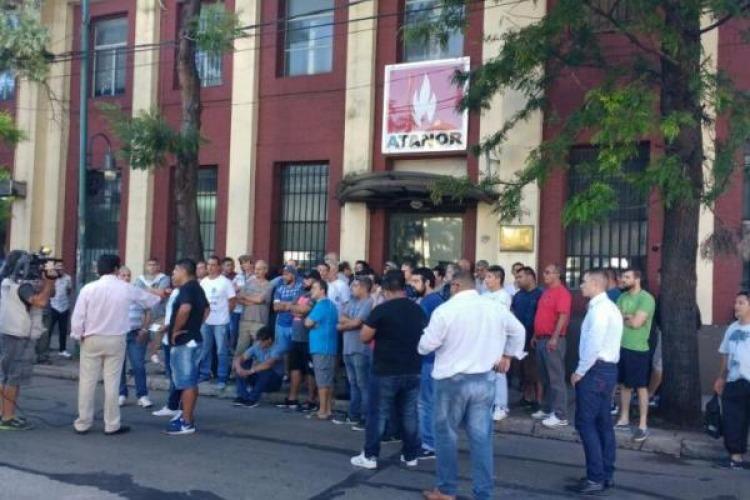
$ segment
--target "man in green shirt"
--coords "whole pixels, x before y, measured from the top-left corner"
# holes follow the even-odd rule
[[[620,388],[620,415],[615,430],[630,430],[629,413],[632,389],[636,389],[638,396],[640,421],[638,428],[634,429],[633,438],[636,442],[643,442],[648,436],[647,418],[649,398],[648,393],[650,358],[649,344],[648,342],[655,309],[655,299],[651,294],[641,288],[641,270],[629,268],[621,276],[623,292],[616,302],[623,316],[624,325],[618,369]]]

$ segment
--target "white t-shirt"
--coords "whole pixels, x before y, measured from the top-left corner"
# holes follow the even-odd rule
[[[487,290],[482,296],[491,300],[497,303],[506,309],[510,311],[512,300],[511,296],[505,288],[501,288],[494,292]]]
[[[210,312],[205,323],[210,326],[225,325],[230,322],[229,307],[229,300],[236,296],[234,286],[230,280],[221,274],[216,278],[205,277],[200,283],[208,300],[210,307]]]
[[[724,338],[719,348],[719,353],[727,355],[727,371],[728,369],[727,381],[731,382],[742,379],[750,381],[750,324],[746,325],[741,325],[737,320],[727,328]]]
[[[172,291],[166,303],[166,309],[164,321],[165,326],[170,325],[172,312],[174,301],[179,293],[179,287],[175,287]],[[162,338],[162,344],[169,346],[169,335],[165,332]]]
[[[346,282],[345,282],[340,279],[328,283],[328,291],[327,296],[335,305],[340,314],[343,306],[350,300],[351,296],[350,289]]]

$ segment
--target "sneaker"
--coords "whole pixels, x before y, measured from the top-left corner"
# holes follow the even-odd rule
[[[243,404],[244,398],[239,397],[235,397],[233,401],[233,406],[238,406],[236,407],[243,406]]]
[[[496,422],[502,421],[508,417],[508,409],[496,408],[493,413],[493,420]]]
[[[15,417],[13,419],[0,421],[0,431],[9,430],[17,430],[22,431],[34,429],[32,425],[25,420]]]
[[[127,398],[126,396],[122,396],[122,395],[118,397],[118,406],[122,407],[123,406],[126,404]]]
[[[66,350],[63,351],[59,353],[59,356],[68,359],[72,358],[72,354],[70,353]]]
[[[420,460],[432,460],[436,458],[436,455],[434,450],[430,450],[423,448],[422,448],[419,453],[418,458]]]
[[[610,414],[614,416],[618,415],[619,413],[619,405],[615,404],[617,403],[612,403],[610,409]]]
[[[297,410],[304,413],[308,413],[318,411],[319,407],[316,403],[308,401],[300,405],[298,405]]]
[[[170,418],[170,422],[176,420],[180,419],[182,416],[182,410],[177,410],[174,415]]]
[[[223,391],[225,390],[227,386],[226,382],[217,382],[214,386],[215,390],[219,391]]]
[[[546,412],[542,410],[539,410],[531,414],[531,418],[535,419],[536,420],[544,420],[548,418],[551,414]]]
[[[254,408],[259,406],[259,402],[248,399],[239,399],[241,400],[235,402],[234,405],[236,406],[248,408]]]
[[[649,407],[651,408],[655,408],[659,407],[660,403],[660,397],[661,396],[657,395],[652,397],[649,400]]]
[[[159,355],[155,353],[150,357],[150,361],[154,364],[160,364],[160,360]]]
[[[566,426],[568,425],[568,421],[564,419],[559,419],[553,412],[549,417],[542,421],[542,425],[548,428],[553,428]]]
[[[143,396],[139,398],[137,402],[138,406],[139,406],[145,409],[151,408],[153,406],[153,402],[150,400],[148,396]]]
[[[649,432],[647,428],[645,429],[637,428],[634,430],[633,437],[633,441],[638,442],[642,442],[646,440],[649,434]]]
[[[369,458],[365,456],[364,451],[358,455],[351,458],[350,461],[351,465],[369,470],[373,470],[377,469],[377,459],[373,458]]]
[[[196,429],[194,424],[185,422],[181,417],[170,422],[167,428],[166,433],[169,435],[178,435],[191,434],[195,433]]]
[[[726,459],[719,462],[715,464],[716,469],[717,468],[729,470],[742,470],[745,468],[745,464],[741,461],[736,461],[731,459]]]
[[[400,462],[404,464],[405,464],[406,467],[416,467],[418,464],[418,460],[417,458],[410,460],[407,461],[404,456],[405,455],[401,455],[400,458]]]
[[[333,423],[337,425],[351,425],[355,424],[355,421],[349,418],[349,416],[341,417],[343,416],[337,416],[332,419],[332,423]]]
[[[173,410],[169,409],[166,405],[160,409],[152,412],[153,417],[154,416],[161,417],[173,417],[178,414],[182,415],[181,414],[181,412],[178,408],[178,410]]]
[[[274,405],[278,408],[283,409],[296,409],[299,405],[298,400],[291,400],[287,398],[285,398],[284,402],[279,404]]]
[[[354,423],[351,427],[351,430],[354,431],[361,432],[366,430],[366,423],[363,421],[362,421]]]
[[[613,427],[615,431],[630,431],[631,429],[630,424],[628,423],[623,423],[617,422]]]

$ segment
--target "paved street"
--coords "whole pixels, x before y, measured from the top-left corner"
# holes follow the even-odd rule
[[[354,470],[347,461],[361,446],[363,435],[332,424],[317,422],[267,406],[251,409],[233,407],[227,401],[204,397],[199,404],[198,435],[173,437],[160,434],[165,422],[132,405],[123,408],[124,421],[135,428],[132,434],[107,438],[98,431],[85,436],[75,436],[70,425],[75,415],[76,383],[37,376],[20,403],[37,428],[30,432],[0,432],[0,499],[175,499],[366,499],[371,498],[418,499],[420,490],[432,486],[434,463],[423,463],[415,470],[406,470],[398,464],[399,445],[384,445],[381,469],[375,472]],[[647,453],[619,451],[618,488],[610,498],[697,499],[741,499],[750,497],[750,472],[730,472],[713,469],[709,463],[674,459]],[[578,444],[505,435],[496,437],[497,498],[567,498],[564,486],[582,474],[582,453]],[[468,479],[468,454],[461,453],[462,477]],[[471,492],[468,480],[461,485],[464,498]],[[154,393],[154,400],[161,404],[165,393]]]

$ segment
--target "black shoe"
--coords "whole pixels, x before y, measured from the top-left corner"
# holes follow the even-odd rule
[[[403,441],[401,439],[401,438],[395,436],[391,436],[389,437],[384,437],[381,439],[381,443],[394,443]]]
[[[741,470],[745,468],[745,463],[740,461],[736,461],[731,459],[725,459],[715,464],[716,468],[728,470]]]
[[[117,430],[103,433],[107,436],[111,436],[129,433],[131,429],[130,427],[125,425],[121,425]]]
[[[259,402],[248,399],[243,399],[238,406],[240,406],[248,408],[253,408],[259,406]]]
[[[285,398],[284,402],[279,404],[274,405],[278,408],[283,409],[296,409],[298,406],[298,401],[296,400],[291,400],[287,398]]]
[[[535,402],[533,401],[526,400],[526,399],[522,397],[519,402],[520,407],[525,408],[529,408],[533,406]]]
[[[298,405],[297,410],[301,412],[306,413],[317,411],[319,408],[317,404],[308,401],[300,405]]]
[[[606,490],[604,483],[598,483],[591,481],[587,479],[587,480],[581,482],[575,486],[571,486],[566,488],[567,490],[580,495],[586,496],[590,495],[592,496],[599,495],[603,494]]]
[[[420,460],[432,460],[436,459],[436,456],[435,451],[422,448],[418,454],[417,458]]]
[[[233,406],[238,406],[236,407],[243,406],[243,403],[244,399],[239,397],[235,397],[233,401]]]

